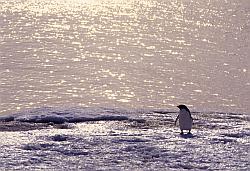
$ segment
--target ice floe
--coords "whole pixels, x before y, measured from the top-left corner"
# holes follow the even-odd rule
[[[174,120],[177,114],[175,111],[159,110],[132,110],[105,108],[40,108],[0,117],[0,170],[187,170],[249,170],[250,167],[248,158],[250,145],[250,130],[249,121],[246,115],[240,114],[209,112],[193,112],[194,122],[194,128],[191,134],[179,135],[178,127],[174,127]]]

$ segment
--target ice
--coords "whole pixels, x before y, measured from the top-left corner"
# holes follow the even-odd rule
[[[159,110],[132,110],[101,108],[41,108],[1,117],[0,128],[1,129],[0,136],[0,170],[114,170],[183,170],[187,169],[194,170],[249,170],[250,167],[248,158],[250,145],[250,129],[249,122],[246,115],[231,113],[205,112],[193,112],[194,122],[194,128],[191,134],[180,135],[179,128],[174,126],[174,120],[177,115],[175,111]],[[66,122],[57,122],[61,119]]]
[[[12,115],[6,115],[0,116],[0,121],[6,121],[4,122],[13,121],[23,122],[38,123],[50,123],[61,124],[66,122],[71,123],[81,122],[94,121],[110,121],[114,120],[118,121],[129,120],[128,114],[132,115],[132,113],[128,111],[123,110],[119,111],[114,110],[116,109],[100,108],[101,109],[95,108],[79,108],[61,109],[57,109],[46,107],[43,108],[39,108],[24,112],[17,113]],[[140,119],[138,118],[132,118],[135,120],[140,121]]]

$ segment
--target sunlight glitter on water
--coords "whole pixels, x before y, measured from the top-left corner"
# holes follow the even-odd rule
[[[193,106],[198,110],[205,110],[249,112],[249,95],[250,90],[249,63],[248,59],[250,38],[248,28],[250,15],[248,6],[244,1],[231,3],[225,1],[217,2],[206,2],[194,1],[190,2],[178,1],[164,1],[150,0],[146,1],[126,0],[112,0],[108,1],[100,0],[57,0],[52,2],[47,0],[39,1],[34,0],[20,1],[0,1],[0,54],[1,60],[0,65],[1,79],[0,90],[1,96],[0,113],[7,113],[30,108],[45,106],[73,106],[81,104],[81,106],[103,106],[133,108],[171,108],[178,104],[183,103]]]

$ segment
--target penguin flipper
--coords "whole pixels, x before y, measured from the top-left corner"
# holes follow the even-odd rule
[[[179,114],[176,119],[174,124],[176,125],[177,122],[179,118]]]

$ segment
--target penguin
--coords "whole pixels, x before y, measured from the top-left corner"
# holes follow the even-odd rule
[[[191,134],[192,125],[193,123],[193,119],[191,115],[190,110],[186,107],[188,106],[182,105],[181,105],[176,106],[180,109],[179,114],[176,119],[175,122],[175,126],[176,124],[176,123],[178,120],[179,118],[179,124],[181,132],[180,134],[182,135],[184,134],[183,130],[187,130],[189,131],[188,134]]]

